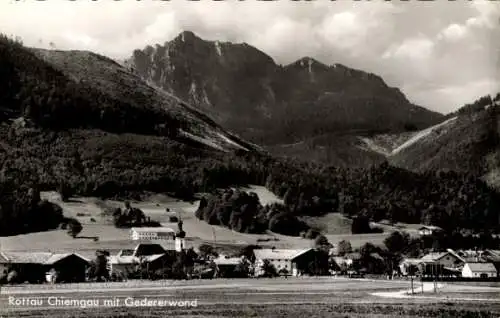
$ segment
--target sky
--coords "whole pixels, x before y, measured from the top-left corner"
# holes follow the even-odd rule
[[[413,1],[370,1],[336,0],[297,1],[281,0],[268,2],[253,0],[202,1],[172,0],[97,0],[44,0],[0,0],[0,32],[21,37],[25,45],[46,48],[91,50],[119,60],[129,57],[134,49],[143,48],[147,45],[162,44],[172,39],[182,31],[191,31],[204,39],[247,43],[267,53],[279,64],[288,64],[302,57],[309,56],[327,64],[337,63],[381,75],[388,85],[400,88],[412,102],[436,111],[447,113],[486,94],[500,92],[500,0]]]

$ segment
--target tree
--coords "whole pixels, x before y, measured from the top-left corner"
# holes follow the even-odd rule
[[[338,247],[337,249],[338,255],[342,256],[348,253],[351,253],[352,251],[352,247],[350,242],[346,240],[343,240],[338,243]]]
[[[249,277],[250,271],[250,265],[248,260],[247,259],[243,259],[236,267],[234,271],[234,276],[242,278],[246,278]]]
[[[276,269],[274,265],[268,260],[264,260],[263,262],[262,269],[264,278],[265,277],[274,277],[278,276],[277,270]]]
[[[71,197],[72,193],[72,191],[68,184],[65,182],[60,182],[58,190],[59,193],[62,201],[65,202]]]
[[[328,252],[332,245],[324,235],[321,235],[317,236],[314,243],[316,248],[320,250]]]
[[[8,284],[13,284],[17,283],[19,279],[19,275],[17,271],[13,270],[9,272],[6,279]]]
[[[83,228],[81,224],[78,220],[74,219],[70,219],[68,222],[67,226],[68,232],[67,232],[71,237],[76,238],[77,235],[81,232]]]
[[[109,256],[109,252],[100,250],[99,250],[97,251],[96,252],[96,258],[91,264],[90,270],[89,273],[89,278],[95,278],[97,282],[98,281],[106,281],[110,279],[109,270],[108,272],[107,264],[108,262],[107,257]]]
[[[207,258],[211,256],[217,257],[218,255],[218,254],[213,246],[208,244],[201,244],[199,247],[199,252],[201,257],[206,259]]]
[[[354,218],[351,226],[351,230],[352,234],[356,234],[371,233],[371,229],[368,218],[364,216],[359,216]]]
[[[256,249],[260,249],[263,247],[256,245],[247,245],[240,250],[239,255],[240,256],[242,256],[249,260],[249,261],[253,263],[255,260],[254,250]]]
[[[410,237],[408,233],[404,232],[394,231],[396,232],[392,232],[390,236],[389,236],[384,240],[384,244],[387,248],[389,252],[396,254],[402,253],[405,249],[409,247],[410,243]]]

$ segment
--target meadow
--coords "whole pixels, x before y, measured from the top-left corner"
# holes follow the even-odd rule
[[[57,192],[42,192],[42,198],[58,204],[62,207],[65,216],[78,219],[83,226],[83,231],[74,239],[67,235],[66,230],[56,230],[5,237],[0,237],[0,248],[5,251],[34,251],[77,252],[86,257],[93,258],[97,249],[104,249],[114,253],[122,249],[135,247],[138,242],[130,240],[130,231],[126,229],[120,229],[113,226],[111,218],[103,212],[114,207],[124,207],[124,202],[112,200],[102,200],[95,197],[72,197],[66,202],[62,202]],[[161,194],[154,194],[141,201],[130,201],[131,205],[144,211],[145,215],[167,227],[177,230],[177,224],[170,221],[169,217],[175,214],[183,220],[183,227],[187,234],[186,239],[186,247],[195,247],[204,243],[212,244],[220,248],[233,250],[251,244],[280,248],[307,248],[313,246],[313,241],[306,239],[278,234],[270,232],[263,234],[252,234],[240,233],[223,227],[210,225],[203,221],[197,219],[194,214],[198,206],[198,201],[192,202],[183,201]],[[384,226],[385,233],[361,234],[350,234],[351,221],[336,213],[331,213],[321,217],[305,217],[305,221],[323,231],[330,242],[334,244],[342,240],[349,240],[354,248],[360,247],[367,242],[374,244],[382,245],[385,238],[395,229],[407,229],[407,225]],[[252,185],[240,190],[257,192],[262,204],[282,203],[282,199],[278,198],[264,187]]]

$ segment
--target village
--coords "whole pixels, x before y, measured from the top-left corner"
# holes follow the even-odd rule
[[[428,253],[419,258],[403,257],[391,272],[375,270],[384,266],[384,258],[376,252],[356,251],[342,252],[339,246],[315,242],[315,247],[298,249],[270,248],[254,245],[245,246],[237,253],[218,253],[214,247],[208,244],[202,244],[195,248],[187,248],[181,222],[178,231],[168,227],[131,227],[130,232],[130,242],[136,246],[132,249],[123,249],[114,255],[102,250],[96,251],[96,259],[90,259],[78,253],[26,252],[0,252],[1,284],[36,283],[53,283],[120,281],[139,279],[157,280],[164,279],[198,279],[321,276],[343,276],[351,278],[367,277],[382,279],[413,279],[447,281],[499,281],[500,250],[461,250],[445,249]],[[428,236],[439,228],[424,225],[419,231],[420,236]],[[367,258],[370,264],[366,266]]]

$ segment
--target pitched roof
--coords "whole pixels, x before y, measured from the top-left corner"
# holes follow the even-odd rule
[[[356,260],[361,259],[361,253],[357,252],[350,252],[352,253],[348,253],[344,255],[344,258],[347,259],[351,259]]]
[[[279,259],[292,260],[305,253],[312,250],[310,247],[306,249],[255,249],[254,252],[256,259]]]
[[[121,256],[129,256],[133,255],[135,250],[133,249],[123,249],[119,251],[118,255]]]
[[[139,243],[135,248],[132,255],[137,256],[160,254],[161,254],[165,253],[165,249],[161,244],[151,243]]]
[[[86,258],[79,254],[75,253],[61,253],[57,254],[53,254],[43,263],[47,265],[51,265],[56,263],[65,258],[69,257],[73,255],[83,260],[88,263],[90,263],[90,260]]]
[[[433,252],[435,253],[431,253],[424,255],[421,259],[422,261],[427,262],[433,262],[438,260],[442,258],[447,255],[450,255],[455,256],[448,252]]]
[[[467,266],[469,267],[472,272],[497,272],[496,267],[491,263],[466,263],[464,267]]]
[[[36,264],[51,265],[69,256],[74,255],[82,259],[87,262],[91,262],[87,258],[75,253],[62,253],[40,252],[1,252],[0,254],[2,257],[0,260],[6,263],[29,264]]]
[[[175,230],[172,229],[167,227],[133,227],[132,226],[131,231],[135,231],[139,233],[149,232],[162,233],[171,233],[175,234]]]
[[[143,256],[139,257],[130,255],[131,256],[122,256],[114,255],[109,257],[109,262],[112,264],[125,264],[129,265],[133,264],[137,264],[141,263],[141,261],[147,262],[151,262],[156,260],[160,258],[166,254],[154,254],[152,255]]]
[[[109,258],[109,263],[112,264],[138,264],[140,259],[134,256],[123,256],[111,255]]]
[[[384,260],[384,258],[378,253],[370,253],[370,256],[375,259],[382,260]]]
[[[442,230],[442,228],[437,226],[431,225],[426,225],[421,227],[420,226],[419,230],[425,229],[434,230]]]
[[[144,261],[148,262],[152,262],[166,255],[167,254],[155,254],[153,255],[143,256]]]
[[[1,252],[3,257],[8,263],[29,264],[42,264],[51,257],[54,253],[46,252]]]
[[[241,258],[236,257],[228,258],[224,257],[221,257],[214,259],[214,263],[218,265],[239,265],[241,262]]]

